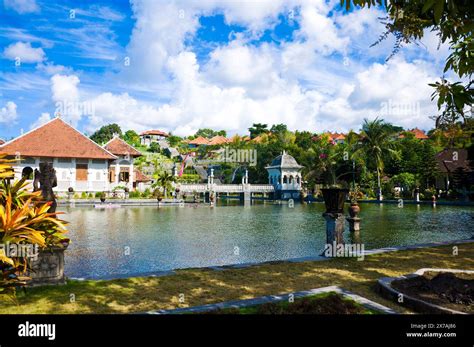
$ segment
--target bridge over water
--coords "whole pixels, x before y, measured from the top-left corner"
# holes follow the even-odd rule
[[[210,184],[203,183],[205,184],[179,184],[175,187],[180,190],[181,193],[186,193],[190,194],[195,193],[202,194],[200,193],[208,194],[212,193],[217,194],[242,194],[243,200],[250,200],[253,193],[266,194],[274,193],[275,189],[273,185],[269,184]]]

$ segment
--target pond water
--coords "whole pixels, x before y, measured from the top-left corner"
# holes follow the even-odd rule
[[[61,217],[70,222],[68,234],[72,242],[66,253],[65,270],[67,276],[72,277],[100,278],[143,274],[180,268],[215,266],[241,263],[271,261],[319,255],[324,248],[325,240],[325,222],[322,216],[325,207],[322,203],[296,204],[293,209],[285,205],[261,204],[249,206],[230,205],[211,208],[207,206],[163,207],[126,207],[114,209],[96,209],[89,207],[62,208],[66,214]],[[474,209],[466,207],[405,205],[401,209],[395,204],[361,204],[361,239],[366,249],[472,238],[474,234]],[[346,242],[351,242],[351,235],[347,229],[344,235]]]

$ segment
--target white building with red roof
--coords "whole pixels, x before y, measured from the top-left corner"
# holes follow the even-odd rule
[[[134,189],[134,179],[135,175],[134,162],[134,158],[141,156],[141,153],[116,135],[112,139],[103,146],[103,148],[118,158],[116,160],[109,162],[109,167],[108,176],[110,187],[113,188],[118,186],[122,186],[126,187],[130,190]]]
[[[50,121],[12,140],[0,145],[0,153],[5,153],[10,157],[16,158],[17,162],[14,166],[15,178],[19,179],[26,175],[31,180],[33,171],[39,168],[40,162],[51,162],[56,171],[57,183],[56,192],[65,192],[72,188],[77,192],[94,192],[111,191],[117,184],[133,188],[133,179],[134,175],[133,158],[142,154],[120,139],[114,139],[102,147],[61,119],[55,118]],[[126,174],[124,167],[128,169]],[[128,158],[127,163],[123,162]]]
[[[140,141],[142,145],[146,146],[150,146],[152,142],[157,142],[165,139],[170,136],[166,132],[159,130],[148,130],[141,133],[140,134]]]

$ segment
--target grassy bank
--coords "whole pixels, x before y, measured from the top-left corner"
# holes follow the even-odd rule
[[[265,295],[286,293],[333,285],[344,288],[401,312],[407,312],[395,304],[380,297],[374,290],[377,278],[388,276],[397,276],[415,271],[420,268],[453,268],[474,269],[474,243],[457,245],[459,254],[454,257],[452,246],[445,246],[367,256],[363,262],[352,259],[334,259],[316,262],[267,264],[248,268],[217,271],[198,269],[179,270],[176,275],[163,277],[142,277],[102,281],[69,281],[67,285],[36,288],[29,288],[26,293],[18,292],[16,303],[4,300],[0,301],[0,314],[20,314],[43,313],[57,314],[78,313],[129,313],[200,305],[238,299],[246,299]],[[180,294],[184,294],[184,303],[179,302]]]

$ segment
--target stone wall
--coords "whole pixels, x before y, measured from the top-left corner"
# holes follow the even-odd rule
[[[55,248],[40,251],[36,260],[31,261],[30,265],[33,271],[28,272],[27,275],[33,279],[28,285],[34,286],[50,284],[65,284],[64,267],[64,252],[66,248],[54,247]]]

